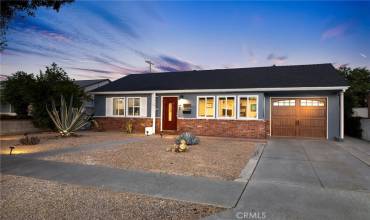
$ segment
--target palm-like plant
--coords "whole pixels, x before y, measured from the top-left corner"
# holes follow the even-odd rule
[[[57,111],[57,109],[54,100],[52,100],[52,108],[50,112],[48,108],[46,108],[49,115],[55,125],[61,136],[69,136],[81,128],[88,123],[90,117],[85,114],[84,112],[84,108],[85,107],[81,106],[77,108],[73,107],[73,95],[70,100],[69,106],[67,106],[67,104],[63,96],[61,96],[61,102],[60,111]]]

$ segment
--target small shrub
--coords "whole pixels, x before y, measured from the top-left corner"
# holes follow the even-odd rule
[[[105,131],[104,127],[102,125],[101,126],[99,122],[94,119],[95,120],[91,120],[93,130],[98,131],[96,132],[101,132]]]
[[[185,152],[189,150],[189,149],[188,145],[187,145],[185,140],[183,139],[182,138],[179,145],[175,144],[174,143],[173,147],[170,147],[165,150],[168,152],[178,152],[176,153]]]
[[[129,134],[131,134],[133,131],[133,123],[131,119],[129,120],[128,120],[125,126],[125,131]]]
[[[199,144],[200,141],[199,138],[192,134],[188,132],[184,132],[186,133],[183,133],[177,137],[176,138],[175,142],[178,146],[179,145],[181,144],[181,140],[185,140],[187,145],[194,145]]]
[[[21,144],[26,145],[35,145],[40,143],[40,139],[39,138],[35,136],[36,137],[30,137],[26,134],[25,133],[24,137],[19,140]]]

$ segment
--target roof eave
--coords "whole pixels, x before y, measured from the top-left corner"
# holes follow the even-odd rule
[[[261,92],[284,91],[322,91],[324,90],[329,91],[327,90],[334,91],[345,91],[350,87],[348,86],[330,86],[326,87],[293,87],[271,88],[245,88],[223,89],[195,89],[173,90],[152,90],[130,91],[103,91],[89,92],[92,94],[144,94],[155,93],[159,94],[170,93],[201,93],[224,92]]]

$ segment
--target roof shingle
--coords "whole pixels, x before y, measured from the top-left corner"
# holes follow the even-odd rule
[[[93,92],[124,91],[174,90],[207,89],[228,89],[251,88],[273,88],[296,87],[323,87],[348,86],[346,81],[331,64],[313,64],[311,65],[277,66],[248,68],[226,69],[205,70],[197,71],[172,72],[156,73],[134,74],[129,75],[97,89]]]

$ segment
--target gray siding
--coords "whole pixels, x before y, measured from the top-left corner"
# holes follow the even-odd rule
[[[270,119],[270,98],[273,97],[323,97],[328,98],[328,139],[333,139],[340,136],[340,113],[339,96],[339,92],[323,91],[316,92],[313,91],[309,92],[283,92],[265,93],[266,105],[265,103],[266,113],[266,119]]]

